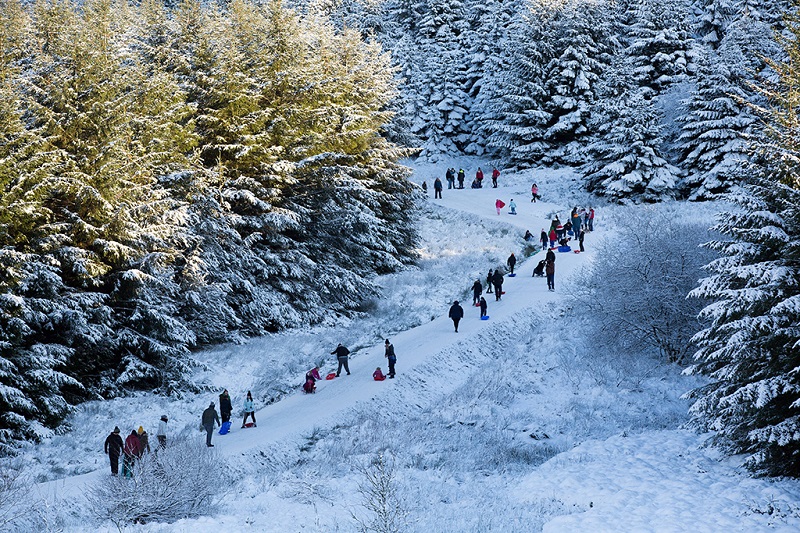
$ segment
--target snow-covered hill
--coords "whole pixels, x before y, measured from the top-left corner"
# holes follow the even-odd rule
[[[391,489],[400,531],[796,531],[800,524],[800,486],[799,482],[752,479],[739,470],[738,460],[724,458],[703,444],[706,437],[683,428],[688,404],[679,397],[699,382],[680,375],[680,369],[650,360],[638,365],[599,357],[585,334],[581,302],[572,296],[573,279],[592,258],[599,239],[614,237],[616,229],[607,222],[635,215],[635,208],[599,207],[596,231],[586,237],[586,254],[561,253],[557,257],[556,292],[547,292],[545,280],[530,275],[542,252],[530,256],[522,237],[526,228],[536,235],[555,212],[564,218],[573,204],[587,205],[567,172],[532,172],[502,175],[499,189],[445,190],[441,201],[430,198],[421,224],[421,267],[382,278],[384,296],[374,303],[369,317],[333,326],[272,336],[205,352],[196,378],[209,384],[209,392],[172,401],[154,395],[85,404],[70,421],[74,430],[27,451],[19,460],[25,473],[44,481],[29,488],[39,519],[12,521],[12,530],[45,529],[72,531],[117,530],[111,521],[98,519],[103,509],[89,507],[84,497],[108,477],[107,459],[102,453],[102,441],[115,424],[126,433],[142,424],[153,434],[160,414],[170,414],[170,439],[186,438],[199,444],[198,453],[206,453],[198,427],[200,412],[225,386],[234,398],[234,432],[215,438],[214,456],[222,472],[208,471],[209,482],[220,479],[221,504],[199,518],[136,526],[136,531],[265,531],[274,532],[379,530],[360,527],[374,518],[375,493],[369,490],[368,476],[381,456],[392,467]],[[485,279],[487,269],[502,265],[512,251],[520,258],[517,277],[506,277],[505,294],[499,303],[488,294],[490,320],[482,322],[467,293],[474,279]],[[316,395],[303,395],[298,388],[304,371],[320,362],[324,374],[335,367],[329,354],[339,341],[351,347],[351,375],[319,383]],[[388,336],[398,353],[397,379],[374,383],[370,376],[377,365],[386,368],[382,346]],[[236,417],[247,389],[258,397],[257,428],[239,430]],[[465,318],[457,335],[446,313],[453,299],[464,300]],[[517,202],[518,216],[494,212],[495,198]],[[418,166],[413,179],[418,183],[441,173],[440,167]],[[531,181],[538,182],[546,202],[529,203]],[[474,160],[442,161],[441,166],[462,166],[474,175]],[[706,216],[704,211],[688,205],[685,216]]]

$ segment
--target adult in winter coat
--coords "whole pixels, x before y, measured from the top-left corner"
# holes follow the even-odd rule
[[[502,274],[498,268],[494,273],[492,280],[494,286],[495,296],[497,301],[501,300],[502,292],[502,287],[504,279]]]
[[[549,234],[550,248],[554,247],[557,238],[557,234],[555,230],[556,229],[551,229]]]
[[[549,291],[554,291],[555,258],[555,254],[550,250],[547,255],[545,267],[545,272],[547,279],[547,283]]]
[[[254,410],[254,403],[251,392],[248,391],[244,402],[243,407],[244,416],[242,424],[243,429],[246,425],[248,417],[251,417],[253,422],[253,427],[257,427],[255,415]]]
[[[167,437],[166,434],[168,419],[167,415],[162,415],[159,421],[157,430],[157,434],[156,434],[160,449],[166,448]]]
[[[548,237],[547,233],[544,228],[542,228],[540,236],[540,241],[542,245],[542,250],[546,250],[548,248],[547,243],[548,245]]]
[[[570,220],[573,232],[574,232],[576,237],[577,237],[582,224],[581,216],[577,206],[573,208],[570,216]]]
[[[118,475],[119,469],[119,458],[122,452],[124,444],[120,434],[120,427],[115,427],[113,431],[109,434],[104,443],[104,452],[109,456],[111,472],[114,476]]]
[[[484,179],[484,175],[480,167],[478,167],[476,174],[475,179],[478,183],[478,188],[482,188],[482,180]]]
[[[581,252],[585,252],[584,245],[585,230],[580,230],[578,239],[579,241],[579,248]]]
[[[564,230],[566,236],[566,234],[573,235],[573,230],[572,232],[573,227],[571,221],[567,221],[565,225],[564,226]],[[566,238],[564,237],[563,237],[561,238]]]
[[[441,180],[437,177],[434,182],[434,185],[435,199],[441,199],[442,197],[442,190],[443,186]]]
[[[595,212],[593,208],[590,208],[588,216],[588,229],[590,232],[593,231],[593,224],[595,216]]]
[[[480,297],[483,291],[483,288],[480,280],[476,280],[472,287],[473,293],[473,305],[477,305]]]
[[[487,315],[487,311],[488,305],[485,299],[486,298],[481,297],[479,302],[480,308],[480,316],[483,317]]]
[[[458,326],[460,321],[464,315],[463,308],[459,305],[459,301],[455,300],[449,311],[449,316],[453,321],[456,334],[458,331]]]
[[[123,477],[132,477],[133,473],[133,468],[135,461],[140,455],[140,444],[139,437],[136,430],[132,430],[131,434],[125,439],[125,443],[123,449]]]
[[[458,189],[463,189],[464,187],[465,176],[465,172],[463,168],[459,170],[457,176],[458,183],[459,185]]]
[[[510,269],[510,273],[513,274],[514,272],[514,268],[516,264],[517,261],[515,256],[513,252],[511,254],[507,260],[507,265]]]
[[[509,203],[510,213],[510,214],[514,215],[518,214],[516,212],[516,204],[512,198]]]
[[[145,429],[141,425],[138,429],[139,445],[139,457],[143,456],[146,451],[148,454],[151,450],[149,444],[149,436]]]
[[[336,374],[337,378],[339,376],[343,366],[348,376],[350,374],[348,362],[350,352],[349,350],[340,343],[335,350],[330,353],[335,354],[337,358],[338,364],[338,368]]]
[[[492,290],[492,286],[493,270],[489,268],[488,274],[486,279],[487,285],[487,291],[486,289],[487,294],[489,294],[493,292]]]
[[[393,346],[387,338],[385,341],[385,356],[388,361],[389,374],[389,378],[392,379],[395,377],[395,370],[396,358],[395,351]]]
[[[220,412],[222,419],[223,423],[230,421],[233,408],[232,407],[232,403],[227,388],[219,396],[220,408]]]
[[[212,437],[215,426],[215,422],[219,426],[221,425],[219,417],[215,408],[214,402],[211,402],[208,408],[203,411],[201,419],[201,423],[207,434],[206,439],[207,447],[213,447],[212,441]]]
[[[448,183],[448,189],[452,189],[455,188],[455,169],[453,168],[449,168],[446,172],[446,180]]]
[[[492,175],[492,184],[493,188],[497,188],[498,184],[498,179],[500,175],[500,171],[496,168],[493,168]]]

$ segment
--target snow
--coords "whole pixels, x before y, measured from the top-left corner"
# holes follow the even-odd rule
[[[290,331],[237,345],[225,345],[197,354],[196,380],[208,389],[170,399],[147,394],[82,405],[69,420],[69,430],[27,450],[18,460],[28,477],[41,481],[31,487],[31,501],[64,531],[116,531],[116,525],[98,520],[82,495],[109,475],[101,444],[114,424],[128,432],[143,423],[152,436],[159,416],[168,412],[170,440],[181,436],[200,443],[199,414],[224,386],[231,392],[234,406],[232,434],[214,437],[215,452],[232,481],[219,489],[224,503],[205,517],[135,526],[141,532],[296,531],[357,531],[353,517],[367,513],[359,488],[364,483],[362,470],[380,452],[394,458],[398,502],[408,515],[403,531],[699,531],[797,531],[800,526],[800,481],[752,479],[741,469],[739,457],[725,458],[704,444],[709,436],[681,428],[688,420],[688,402],[680,397],[702,378],[681,375],[680,367],[645,362],[617,368],[613,359],[599,358],[579,328],[580,302],[571,297],[570,281],[593,256],[593,243],[615,236],[613,224],[636,217],[637,206],[599,206],[581,191],[570,169],[501,170],[498,189],[443,190],[443,200],[433,200],[433,179],[451,165],[471,176],[479,165],[490,176],[493,161],[446,158],[434,163],[414,162],[413,182],[428,181],[428,207],[423,212],[419,268],[380,278],[382,293],[364,318],[342,319],[314,329]],[[564,221],[573,205],[596,207],[595,231],[586,237],[587,253],[556,254],[556,292],[547,291],[545,278],[531,278],[531,270],[543,253],[527,248],[522,236],[527,229],[537,236],[556,212]],[[517,277],[505,277],[503,301],[488,297],[490,321],[480,321],[478,308],[470,307],[469,288],[476,277],[484,282],[488,269],[503,265],[511,251],[518,256]],[[339,341],[351,348],[350,375],[319,383],[316,395],[300,392],[303,372],[319,363],[322,375],[336,368],[331,352]],[[382,339],[389,338],[397,350],[397,379],[374,383],[370,376],[377,365],[386,371]],[[249,389],[256,397],[258,427],[240,431],[237,423],[243,396]],[[456,335],[446,313],[453,299],[464,302],[465,317]],[[494,198],[516,201],[518,215],[495,214]],[[708,216],[708,212],[672,203],[679,216]],[[530,203],[531,183],[536,182],[545,202]]]

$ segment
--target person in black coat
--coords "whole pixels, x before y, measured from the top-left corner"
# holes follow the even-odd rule
[[[483,288],[480,280],[476,280],[472,287],[473,293],[473,305],[477,305],[480,297],[483,291]]]
[[[542,244],[542,250],[546,250],[548,248],[548,244],[549,238],[547,233],[543,228],[540,235],[540,241]]]
[[[442,188],[443,188],[441,180],[437,177],[434,182],[434,185],[435,199],[441,199],[442,197]]]
[[[462,169],[458,170],[457,179],[459,185],[458,188],[463,190],[464,186],[465,176],[465,171]]]
[[[221,418],[223,423],[230,421],[233,408],[232,407],[232,403],[227,388],[219,396],[219,401]]]
[[[388,361],[388,367],[389,369],[388,376],[391,380],[395,377],[395,372],[396,356],[393,346],[387,338],[385,341],[385,356]]]
[[[496,269],[492,278],[492,282],[494,286],[495,296],[497,301],[501,300],[502,292],[502,287],[504,279],[502,274],[499,269]]]
[[[511,254],[507,260],[507,266],[508,266],[510,270],[510,274],[514,274],[514,268],[516,264],[516,258],[513,252]]]
[[[545,261],[548,262],[552,262],[554,263],[556,258],[555,254],[552,250],[548,250],[546,254]]]
[[[343,366],[347,374],[350,375],[348,360],[350,351],[340,343],[335,350],[330,353],[337,355],[338,366],[336,374],[337,378],[340,374]]]
[[[463,308],[459,304],[459,300],[455,300],[449,311],[449,316],[453,321],[456,334],[458,331],[458,326],[461,319],[464,315]]]
[[[119,460],[124,444],[120,434],[120,427],[115,427],[112,433],[109,434],[104,444],[104,452],[109,456],[111,472],[114,476],[118,475],[119,467]]]
[[[487,315],[487,311],[488,305],[486,301],[482,296],[480,299],[480,316],[483,317]]]
[[[581,252],[585,252],[584,245],[584,240],[585,234],[584,230],[579,230],[579,238],[578,236],[579,242],[579,248]]]
[[[487,291],[486,289],[487,294],[491,294],[493,292],[492,290],[493,270],[489,268],[488,274],[486,279],[487,285]]]

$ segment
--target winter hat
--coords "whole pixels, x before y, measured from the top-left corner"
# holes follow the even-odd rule
[[[160,419],[166,422],[167,420],[168,422],[168,418],[167,415],[162,415]]]
[[[387,345],[391,343],[390,342],[387,338],[385,341],[385,345],[386,343]]]
[[[460,301],[456,300],[454,301],[454,305],[456,305],[460,303],[458,302]]]
[[[216,405],[214,403],[213,401],[211,402],[210,403],[209,407],[212,408]]]
[[[113,433],[118,434],[119,434],[121,430],[120,429],[118,426],[114,426],[116,427],[114,428]]]
[[[143,432],[144,434],[144,430],[143,426],[139,426],[138,430],[138,434],[141,435]]]

